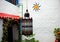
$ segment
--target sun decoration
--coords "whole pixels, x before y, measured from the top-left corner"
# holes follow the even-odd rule
[[[39,11],[40,9],[38,8],[40,8],[39,4],[36,3],[36,5],[35,3],[33,7],[35,11]]]

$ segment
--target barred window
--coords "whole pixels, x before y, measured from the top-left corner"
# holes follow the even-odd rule
[[[18,0],[5,0],[15,5],[19,4],[18,3]]]

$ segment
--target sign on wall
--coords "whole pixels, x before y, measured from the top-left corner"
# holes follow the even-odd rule
[[[38,3],[34,3],[36,4],[33,4],[33,10],[38,11],[40,10],[40,5]]]

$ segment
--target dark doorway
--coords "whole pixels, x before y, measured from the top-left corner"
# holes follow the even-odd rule
[[[7,40],[8,38],[8,42],[13,42],[13,37],[12,26],[8,26],[8,31],[7,29],[8,33],[8,37]]]

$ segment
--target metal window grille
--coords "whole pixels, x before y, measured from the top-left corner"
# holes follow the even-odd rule
[[[18,0],[5,0],[15,5],[18,5]]]

